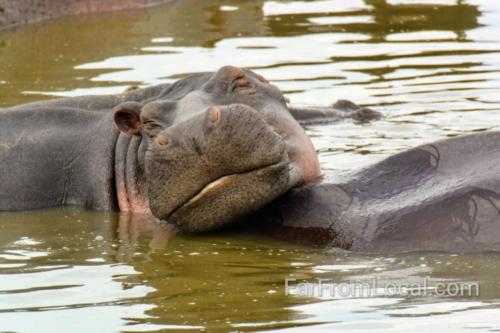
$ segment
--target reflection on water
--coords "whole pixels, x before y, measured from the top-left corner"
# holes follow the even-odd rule
[[[162,329],[168,331],[205,329],[211,332],[271,330],[296,327],[290,331],[309,332],[313,327],[319,331],[363,331],[367,328],[398,332],[402,324],[411,332],[439,330],[444,325],[457,331],[464,328],[500,329],[497,316],[500,293],[496,277],[500,269],[496,255],[459,256],[455,254],[424,254],[389,257],[373,257],[334,252],[327,253],[266,240],[251,234],[214,235],[201,237],[174,236],[174,231],[140,215],[88,212],[75,207],[25,213],[1,213],[0,218],[0,330],[22,332],[53,332],[62,327],[77,332],[155,331]],[[384,297],[380,291],[370,297],[329,297],[327,292],[321,297],[285,296],[285,278],[313,282],[326,278],[337,284],[376,280],[380,287],[388,283],[399,284],[427,280],[430,286],[438,282],[474,282],[480,285],[480,297],[394,296]]]
[[[213,70],[227,63],[252,68],[280,86],[295,104],[327,104],[341,97],[382,110],[386,119],[365,126],[349,122],[308,128],[319,152],[323,169],[342,170],[362,166],[417,144],[476,131],[496,130],[500,121],[500,3],[486,0],[331,0],[303,1],[183,0],[156,9],[64,19],[5,32],[0,37],[0,107],[55,96],[117,92],[132,84],[145,85],[173,81],[192,72]],[[59,324],[74,331],[138,331],[173,330],[246,331],[296,327],[292,330],[349,331],[381,330],[439,331],[445,326],[454,331],[499,330],[496,303],[500,295],[496,276],[500,271],[497,255],[451,255],[427,254],[392,257],[365,257],[343,253],[325,253],[276,242],[257,235],[224,235],[200,237],[173,236],[175,232],[135,216],[95,213],[69,209],[0,216],[0,331],[53,331]],[[284,278],[309,279],[327,277],[339,282],[374,276],[389,283],[427,276],[435,281],[479,281],[482,290],[479,298],[379,297],[336,299],[284,297]]]

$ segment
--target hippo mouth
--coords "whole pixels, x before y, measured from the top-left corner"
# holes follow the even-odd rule
[[[227,224],[228,220],[235,220],[251,213],[285,192],[288,188],[289,162],[288,156],[285,151],[283,158],[278,162],[265,165],[246,171],[222,176],[210,182],[184,202],[178,206],[163,220],[181,227],[185,232],[201,232],[211,230]]]

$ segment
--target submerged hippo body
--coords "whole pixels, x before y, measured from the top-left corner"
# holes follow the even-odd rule
[[[267,231],[276,237],[305,244],[329,248],[334,247],[371,253],[380,252],[387,253],[419,251],[500,251],[500,145],[500,132],[487,132],[467,135],[424,145],[395,155],[362,170],[341,176],[327,177],[319,183],[291,191],[266,211]]]
[[[346,115],[366,115],[371,113],[347,102],[341,103],[346,112],[325,108],[308,109],[288,107],[280,91],[258,74],[227,65],[214,73],[194,74],[173,84],[160,85],[111,96],[89,96],[38,102],[0,110],[0,211],[34,209],[69,204],[104,210],[118,210],[154,214],[157,218],[171,222],[188,231],[210,230],[229,223],[257,210],[292,188],[315,180],[319,175],[318,161],[313,146],[294,116],[303,119],[332,119]]]

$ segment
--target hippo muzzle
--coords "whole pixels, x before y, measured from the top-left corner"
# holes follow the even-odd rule
[[[261,115],[250,107],[240,104],[234,104],[229,106],[211,107],[205,112],[159,133],[148,152],[151,156],[146,165],[151,210],[154,215],[178,226],[185,231],[196,232],[211,230],[227,224],[256,210],[287,191],[295,180],[291,177],[290,161],[284,140],[265,121]]]

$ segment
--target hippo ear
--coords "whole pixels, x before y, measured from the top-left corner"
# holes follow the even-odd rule
[[[139,136],[141,132],[142,124],[141,125],[140,115],[141,105],[136,102],[127,102],[120,104],[113,109],[113,118],[116,125],[121,132],[131,135]]]

